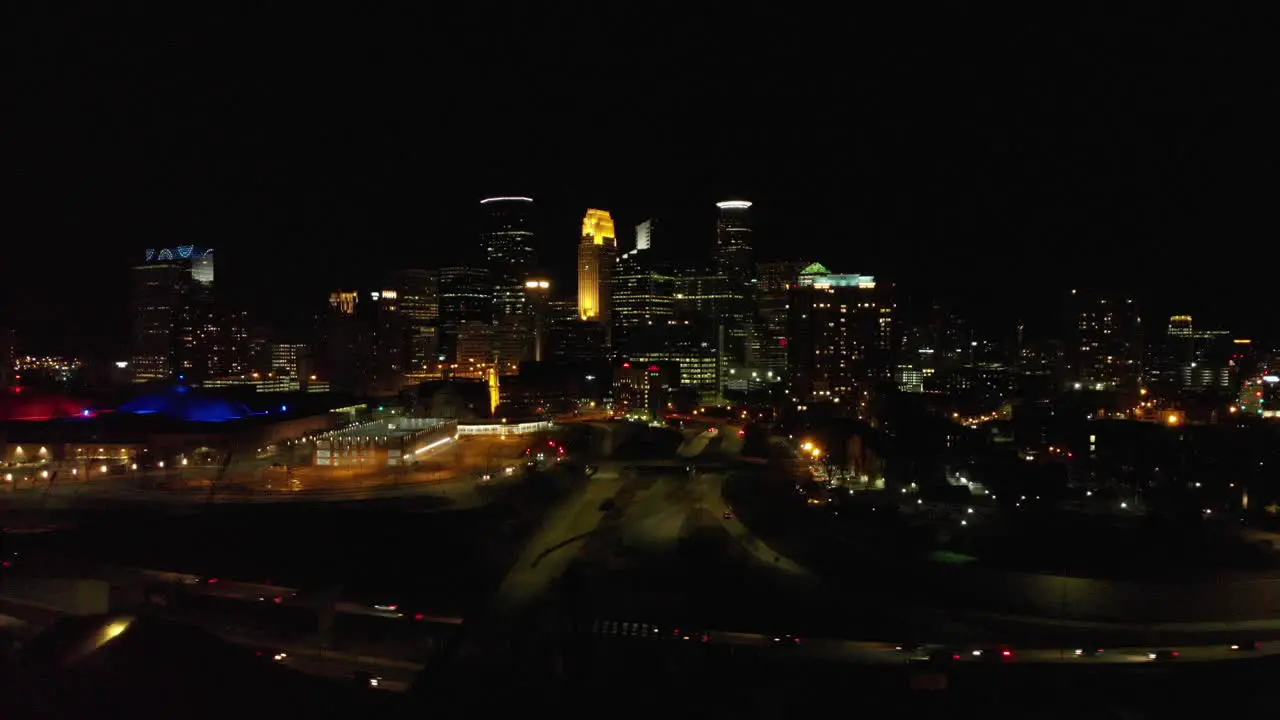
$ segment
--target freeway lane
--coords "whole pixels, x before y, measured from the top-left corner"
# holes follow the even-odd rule
[[[1176,662],[1204,662],[1227,661],[1280,655],[1280,642],[1264,642],[1251,651],[1235,651],[1224,645],[1165,647],[1123,647],[1107,648],[1094,656],[1076,654],[1077,648],[1010,648],[1010,657],[992,662],[974,647],[959,648],[942,644],[925,644],[915,651],[900,651],[897,645],[890,643],[818,638],[797,638],[793,643],[777,636],[749,633],[706,630],[706,645],[751,648],[785,654],[803,660],[883,665],[904,664],[925,659],[931,653],[954,654],[954,662],[969,664],[1052,664],[1099,665],[1155,663],[1152,654],[1162,650],[1174,650],[1179,653]],[[687,639],[661,631],[652,635],[660,642],[675,644],[699,644],[699,637]],[[647,633],[632,636],[624,635],[612,639],[618,642],[649,642]],[[625,626],[625,623],[604,623],[606,627]],[[611,636],[603,635],[601,639],[608,640]]]
[[[530,540],[495,594],[493,609],[499,616],[510,618],[518,615],[546,593],[555,579],[562,575],[576,557],[587,537],[596,530],[605,514],[601,509],[602,503],[614,497],[624,486],[616,467],[601,466],[596,475],[573,490],[547,513],[541,526]]]

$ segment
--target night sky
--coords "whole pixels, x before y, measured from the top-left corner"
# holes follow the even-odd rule
[[[588,206],[611,209],[629,243],[631,225],[652,214],[664,218],[671,242],[694,255],[706,253],[713,235],[714,201],[737,196],[756,202],[760,257],[818,259],[834,270],[866,273],[954,301],[1002,333],[1020,316],[1043,334],[1055,331],[1056,306],[1070,286],[1132,287],[1155,318],[1176,311],[1266,334],[1276,166],[1274,90],[1254,17],[1177,10],[1086,12],[1074,3],[1031,17],[953,3],[913,6],[904,17],[788,14],[788,4],[740,4],[673,14],[643,3],[626,12],[564,2],[512,11],[484,2],[442,12],[434,2],[406,15],[363,8],[360,14],[317,15],[314,4],[292,10],[130,12],[101,5],[31,3],[0,18],[5,52],[0,85],[0,233],[4,248],[6,305],[0,323],[14,326],[22,348],[109,356],[128,347],[128,267],[147,248],[190,243],[217,248],[218,294],[287,332],[339,286],[371,288],[384,270],[475,259],[477,202],[489,195],[518,194],[537,198],[541,252],[550,270],[567,284],[582,213]]]

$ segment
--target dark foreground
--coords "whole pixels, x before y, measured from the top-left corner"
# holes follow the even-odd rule
[[[1129,666],[967,665],[944,668],[905,665],[876,667],[803,661],[780,652],[695,644],[641,643],[592,639],[563,640],[554,648],[529,648],[427,669],[406,695],[356,688],[352,683],[304,677],[283,667],[254,661],[200,635],[159,626],[133,643],[125,633],[97,655],[71,657],[61,652],[78,647],[64,638],[28,645],[28,655],[1,676],[0,714],[7,718],[80,717],[105,713],[113,717],[493,717],[499,716],[616,717],[776,717],[811,712],[901,717],[990,716],[993,712],[1020,718],[1189,717],[1202,711],[1248,717],[1271,706],[1271,682],[1280,662],[1269,658],[1200,664],[1175,662]]]

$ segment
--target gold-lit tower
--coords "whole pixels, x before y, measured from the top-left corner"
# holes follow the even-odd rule
[[[613,219],[607,210],[589,209],[584,217],[578,253],[578,310],[580,318],[585,321],[598,321],[609,325],[609,300],[612,270],[615,263],[617,246]]]

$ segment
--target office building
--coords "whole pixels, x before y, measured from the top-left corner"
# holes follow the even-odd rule
[[[478,266],[455,266],[443,268],[439,271],[439,313],[440,331],[439,356],[446,362],[456,362],[458,330],[462,323],[473,322],[493,323],[495,313],[493,286],[488,268]]]
[[[548,359],[548,338],[550,325],[552,321],[551,298],[551,284],[549,280],[538,278],[530,278],[525,284],[526,303],[533,320],[532,331],[533,329],[532,360],[540,362]]]
[[[184,245],[171,248],[147,249],[142,263],[133,267],[133,323],[132,356],[129,364],[135,383],[173,379],[199,381],[210,375],[209,359],[216,356],[217,327],[214,312],[214,250]]]
[[[326,378],[334,389],[342,392],[361,393],[366,392],[368,379],[373,371],[375,334],[367,319],[369,313],[363,312],[359,294],[353,290],[338,290],[330,293],[327,305],[317,318],[317,344],[314,355],[315,364],[321,377]],[[270,372],[272,350],[266,343],[265,372]]]
[[[616,259],[617,246],[613,219],[608,211],[590,208],[584,217],[580,242],[578,248],[578,313],[581,320],[600,322],[607,328],[610,323],[610,301],[612,273]]]
[[[798,283],[799,275],[810,263],[802,260],[761,263],[757,264],[757,275],[758,281],[756,289],[760,339],[760,350],[757,364],[759,368],[771,372],[777,377],[785,376],[787,365],[787,307],[790,288]]]
[[[751,202],[738,200],[731,200],[717,203],[718,213],[714,252],[715,268],[718,273],[728,278],[734,285],[748,285],[753,279],[753,232],[750,214]]]
[[[631,363],[644,366],[654,363],[665,366],[672,363],[677,369],[678,385],[696,396],[700,403],[717,403],[723,400],[720,358],[717,347],[706,339],[704,334],[694,320],[670,320],[664,325],[647,326],[640,330],[641,339],[635,343],[638,349],[624,356]]]
[[[440,323],[439,274],[435,270],[407,269],[399,273],[391,283],[398,295],[399,307],[407,335],[407,371],[411,373],[421,373],[426,371],[428,365],[438,360]]]
[[[1136,394],[1142,376],[1143,344],[1141,321],[1137,304],[1130,297],[1073,289],[1069,295],[1067,339],[1064,356],[1067,387],[1076,390],[1115,390]]]
[[[815,262],[801,273],[789,296],[788,323],[788,384],[791,403],[800,408],[817,403],[839,404],[847,408],[843,414],[866,418],[870,393],[876,384],[892,377],[891,356],[893,337],[893,303],[886,287],[881,287],[871,275],[834,274]]]
[[[654,261],[652,242],[654,221],[649,220],[636,227],[636,246],[619,257],[613,273],[612,311],[614,343],[621,352],[625,353],[639,348],[633,347],[637,328],[655,325],[664,325],[674,317],[674,277]]]
[[[526,310],[524,284],[531,273],[535,262],[535,245],[532,225],[533,199],[525,197],[492,197],[481,201],[481,242],[493,287],[494,311],[497,317],[524,314]]]

